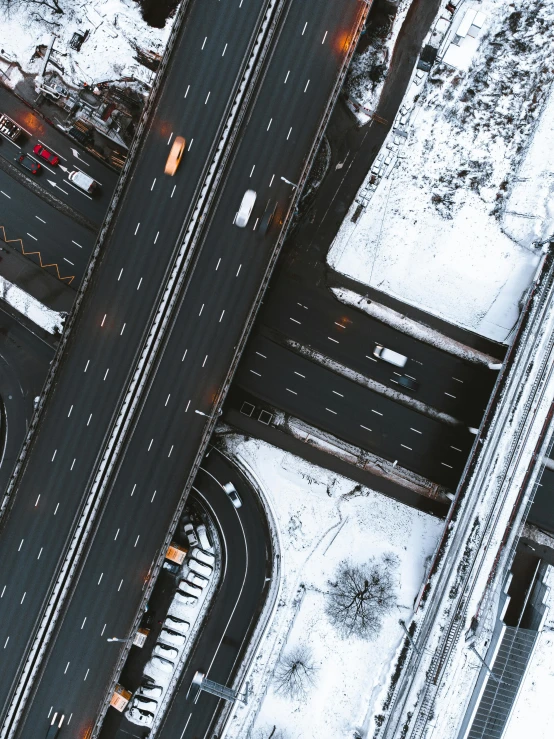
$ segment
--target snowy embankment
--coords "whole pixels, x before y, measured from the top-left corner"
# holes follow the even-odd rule
[[[228,436],[225,449],[257,479],[273,512],[280,539],[282,578],[278,604],[253,661],[253,667],[247,677],[252,692],[247,706],[237,704],[225,734],[228,739],[251,737],[257,739],[306,739],[326,737],[352,737],[355,730],[373,726],[373,708],[388,686],[388,679],[398,650],[404,638],[398,619],[409,620],[413,603],[423,581],[426,561],[435,548],[442,529],[440,521],[378,494],[351,481],[315,466],[260,441]],[[389,554],[395,562],[396,607],[385,617],[380,635],[371,642],[357,637],[341,638],[325,613],[329,590],[339,564],[346,558],[358,565],[384,556]],[[286,697],[278,691],[274,672],[280,661],[299,649],[309,654],[313,667],[313,685],[309,686],[305,699]]]
[[[64,314],[56,312],[48,308],[33,297],[4,278],[0,276],[0,298],[42,328],[52,334],[58,333],[61,334],[63,328]]]
[[[532,140],[536,153],[548,149],[552,142],[551,105],[547,105],[551,89],[550,58],[554,37],[554,5],[544,0],[529,5],[521,0],[510,5],[501,0],[461,3],[457,15],[474,6],[486,15],[469,72],[437,64],[424,85],[411,84],[404,105],[412,110],[409,119],[401,124],[408,134],[407,144],[393,144],[392,161],[367,207],[354,223],[351,219],[358,205],[354,204],[330,250],[328,261],[334,269],[456,324],[498,341],[507,341],[518,316],[520,302],[531,281],[538,259],[533,242],[554,232],[550,202],[550,181],[546,185],[539,153],[530,161]],[[516,228],[508,211],[527,207],[528,229]],[[398,139],[396,126],[389,138]]]
[[[551,589],[545,602],[548,607],[549,611],[542,630],[538,637],[534,652],[526,675],[520,688],[520,692],[504,735],[502,739],[519,739],[527,734],[531,726],[533,739],[551,739],[554,725],[554,703],[552,699],[554,692],[554,577],[551,567],[548,584]]]
[[[172,27],[172,18],[168,21],[163,29],[149,27],[142,18],[139,4],[133,0],[96,0],[74,3],[67,0],[59,0],[60,14],[49,10],[47,4],[21,3],[0,12],[2,31],[2,49],[0,53],[0,69],[7,71],[7,78],[3,77],[3,83],[13,88],[21,79],[21,73],[11,64],[17,64],[22,72],[36,75],[42,66],[43,58],[35,53],[38,46],[48,44],[53,33],[57,34],[54,49],[62,56],[56,57],[63,69],[59,69],[60,76],[65,83],[73,87],[79,87],[84,82],[91,84],[106,80],[116,80],[122,77],[131,77],[145,83],[151,82],[152,72],[136,60],[137,49],[163,54]],[[74,33],[83,34],[88,31],[88,36],[78,52],[68,45]]]

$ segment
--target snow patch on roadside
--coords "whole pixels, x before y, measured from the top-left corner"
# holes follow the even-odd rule
[[[442,522],[398,503],[331,472],[324,470],[260,441],[233,436],[225,438],[226,450],[252,471],[263,487],[279,530],[282,574],[282,587],[275,613],[262,639],[248,679],[252,691],[248,706],[237,705],[226,731],[227,739],[267,738],[275,725],[286,739],[314,739],[329,736],[351,738],[355,729],[372,723],[373,711],[379,711],[378,697],[387,687],[386,677],[404,636],[397,619],[409,620],[413,603],[423,581],[426,560],[434,550],[442,529]],[[385,619],[381,633],[376,641],[366,642],[356,638],[340,640],[325,614],[326,591],[339,563],[346,558],[361,564],[390,552],[398,557],[397,609]],[[314,686],[305,702],[286,699],[274,691],[273,671],[280,655],[297,646],[308,646],[317,668]]]
[[[7,302],[11,306],[42,328],[52,334],[56,333],[61,334],[65,315],[52,310],[48,308],[33,297],[12,283],[0,276],[0,298]]]

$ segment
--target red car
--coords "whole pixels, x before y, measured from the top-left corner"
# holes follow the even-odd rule
[[[54,166],[59,163],[59,157],[48,150],[40,144],[34,145],[33,152],[34,154],[44,159]]]

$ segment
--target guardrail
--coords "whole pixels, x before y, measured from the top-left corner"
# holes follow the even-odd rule
[[[517,527],[512,524],[521,517],[520,500],[528,469],[542,444],[545,426],[552,414],[551,399],[554,380],[554,258],[551,252],[544,254],[518,324],[516,336],[496,385],[454,501],[429,576],[416,605],[423,615],[414,635],[417,651],[412,650],[395,689],[386,721],[378,733],[385,739],[401,735],[416,739],[422,737],[433,713],[438,693],[443,687],[448,666],[456,649],[461,649],[460,638],[467,625],[468,614],[473,610],[470,631],[484,633],[479,621],[485,600],[491,605],[498,590],[492,587],[500,566],[509,557],[510,549],[505,547],[517,534]],[[493,546],[497,539],[502,544]],[[450,528],[456,520],[456,529]],[[459,569],[463,557],[464,567]]]

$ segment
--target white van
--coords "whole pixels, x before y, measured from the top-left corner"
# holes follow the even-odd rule
[[[68,178],[70,182],[80,189],[90,194],[91,194],[98,188],[98,184],[95,180],[85,173],[79,170],[76,170],[69,173]]]
[[[383,360],[389,363],[398,367],[403,368],[406,364],[408,358],[405,356],[392,350],[386,348],[381,345],[377,344],[373,352],[374,356]]]
[[[234,223],[238,227],[242,228],[246,227],[257,197],[256,192],[252,190],[247,190],[244,195],[238,211],[235,216]]]

